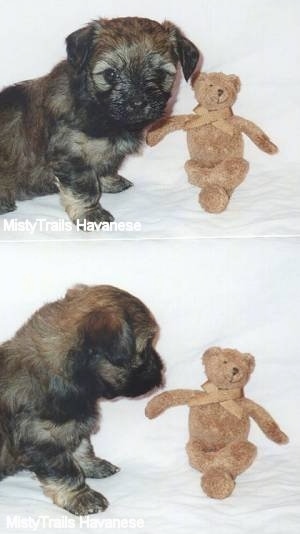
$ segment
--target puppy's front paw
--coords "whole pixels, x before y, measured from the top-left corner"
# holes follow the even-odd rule
[[[99,458],[95,458],[93,464],[92,468],[90,469],[89,470],[88,475],[86,472],[86,476],[93,478],[105,478],[113,475],[120,471],[120,468],[105,460]]]
[[[6,198],[8,197],[2,198],[0,196],[0,215],[5,214],[9,212],[11,212],[17,209],[17,207],[14,201],[14,199]]]
[[[71,513],[80,516],[85,516],[89,514],[93,514],[98,512],[103,511],[107,508],[109,503],[105,497],[101,494],[95,491],[88,487],[85,487],[82,491],[77,493],[64,508]]]
[[[74,221],[77,226],[82,230],[87,231],[91,231],[101,229],[101,226],[98,228],[92,225],[99,225],[102,223],[109,223],[114,221],[114,217],[108,211],[104,209],[99,206],[94,209],[87,212],[81,217],[75,221]]]
[[[93,222],[97,223],[104,222],[110,222],[114,221],[114,218],[112,214],[106,210],[99,206],[97,207],[91,211],[87,212],[85,219],[89,222]]]
[[[107,193],[116,193],[121,192],[133,186],[133,183],[127,179],[119,175],[115,175],[117,176],[109,176],[101,177],[100,179],[102,192]]]

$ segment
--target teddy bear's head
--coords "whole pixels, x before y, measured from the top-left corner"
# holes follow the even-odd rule
[[[255,366],[255,359],[251,354],[243,353],[233,349],[222,349],[218,347],[212,347],[205,352],[202,359],[207,377],[209,381],[219,388],[224,389],[242,388],[248,381]]]
[[[195,94],[195,96],[200,105],[210,111],[227,108],[232,106],[236,100],[240,87],[240,79],[234,75],[228,75],[221,73],[200,73],[193,82],[193,87]]]

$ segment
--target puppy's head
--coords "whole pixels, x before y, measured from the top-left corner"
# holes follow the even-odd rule
[[[182,35],[179,29],[170,22],[158,23],[148,19],[132,17],[107,20],[100,19],[73,33],[66,39],[67,47],[68,61],[73,69],[74,75],[84,80],[89,98],[97,102],[106,111],[110,118],[123,125],[143,127],[160,118],[170,97],[176,74],[178,61],[180,62],[186,81],[190,78],[198,62],[199,53],[195,45]]]
[[[126,311],[114,306],[109,306],[91,311],[84,316],[79,327],[79,337],[76,347],[69,352],[69,360],[74,380],[94,397],[111,399],[120,396],[135,397],[143,394],[163,384],[163,364],[154,347],[158,331],[158,326],[147,308],[138,301],[139,305],[139,310],[130,305]]]

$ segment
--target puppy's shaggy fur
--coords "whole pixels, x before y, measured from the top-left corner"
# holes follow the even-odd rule
[[[141,143],[145,127],[161,117],[165,110],[175,79],[177,64],[181,63],[186,81],[192,75],[199,58],[199,51],[171,22],[160,23],[147,19],[131,17],[108,20],[100,19],[73,33],[67,39],[67,60],[61,62],[46,76],[9,87],[0,93],[0,213],[5,213],[16,209],[15,201],[60,191],[62,203],[72,221],[109,222],[113,220],[112,215],[102,208],[99,201],[102,192],[119,192],[133,184],[117,174],[118,169],[126,156],[137,151]]]
[[[41,482],[45,494],[51,497],[54,503],[77,515],[84,515],[104,510],[108,504],[104,496],[92,490],[85,482],[85,477],[101,478],[114,474],[119,469],[107,461],[95,457],[89,436],[97,430],[98,418],[97,400],[101,398],[112,399],[119,396],[136,397],[149,391],[163,382],[163,364],[153,345],[158,332],[158,327],[151,313],[141,301],[128,293],[110,286],[77,286],[67,292],[65,298],[46,305],[36,312],[11,340],[0,345],[0,480],[24,468],[33,471]]]

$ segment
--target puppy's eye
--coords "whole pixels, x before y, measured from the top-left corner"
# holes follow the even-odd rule
[[[223,363],[226,364],[229,362],[226,360],[224,360]]]
[[[118,72],[114,69],[112,68],[108,68],[103,71],[103,76],[105,80],[106,81],[110,84],[114,83],[118,78],[119,76]]]

